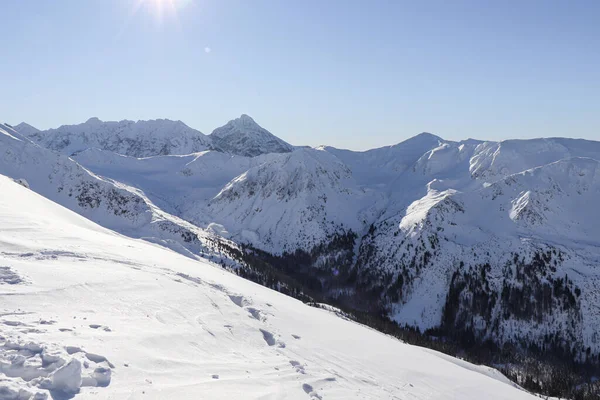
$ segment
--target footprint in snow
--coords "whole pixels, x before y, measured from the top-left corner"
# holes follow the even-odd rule
[[[266,317],[263,315],[262,311],[252,307],[247,307],[246,309],[249,313],[251,317],[255,319],[263,322],[266,321]]]
[[[322,399],[322,397],[315,391],[314,390],[312,386],[306,383],[302,385],[302,388],[306,394],[308,394],[311,399],[323,400]]]
[[[104,356],[92,353],[85,352],[85,357],[89,360],[93,362],[98,363],[106,362],[110,368],[115,368],[115,366],[105,357]]]
[[[93,329],[98,329],[103,328],[101,329],[107,332],[111,332],[112,331],[109,327],[98,324],[90,324],[89,327]]]
[[[263,336],[264,341],[270,346],[274,346],[276,343],[275,339],[272,333],[262,329],[260,329],[261,332]]]
[[[236,295],[228,294],[228,296],[233,303],[239,307],[244,309],[248,312],[250,317],[262,322],[265,322],[267,318],[266,317],[263,311],[251,306],[252,302],[245,297],[241,295]]]
[[[239,307],[244,307],[245,305],[249,305],[250,303],[244,296],[240,295],[230,295],[232,294],[228,295],[228,296],[233,303]]]
[[[281,348],[285,348],[286,346],[284,342],[276,340],[275,336],[270,332],[266,330],[262,329],[259,329],[263,336],[264,341],[270,346],[274,346],[276,345]]]
[[[9,267],[2,266],[0,269],[0,285],[6,284],[9,285],[14,285],[21,284],[25,283],[24,279]]]
[[[80,347],[74,346],[66,346],[65,349],[69,355],[76,354],[74,353],[82,352],[82,350]]]
[[[300,362],[293,360],[288,361],[295,370],[297,372],[301,374],[306,374],[305,369],[305,368]]]
[[[21,322],[17,321],[4,320],[6,321],[1,321],[2,324],[10,326],[24,326],[25,324]]]

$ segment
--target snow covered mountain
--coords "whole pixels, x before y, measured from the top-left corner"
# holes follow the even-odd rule
[[[488,142],[483,144],[473,158],[470,170],[473,177],[487,178],[492,180],[560,160],[575,157],[585,157],[598,159],[600,152],[600,142],[579,139],[559,138],[544,138],[529,140],[509,140],[501,142]]]
[[[270,153],[284,153],[293,151],[294,147],[277,137],[258,125],[250,116],[243,114],[238,118],[230,121],[225,125],[214,130],[210,136],[214,148],[227,153],[249,157]]]
[[[325,151],[310,149],[300,149],[293,152],[279,156],[252,168],[231,180],[208,204],[208,212],[215,221],[219,221],[231,232],[236,232],[238,240],[245,241],[275,254],[286,251],[292,252],[298,249],[309,250],[336,234],[350,230],[356,231],[362,227],[361,219],[365,211],[377,198],[357,186],[349,168],[338,159]]]
[[[425,134],[393,147],[361,153],[355,153],[326,148],[318,150],[336,156],[327,162],[319,157],[316,165],[305,162],[316,150],[298,151],[258,166],[235,178],[209,203],[208,214],[229,231],[241,231],[246,236],[233,236],[234,240],[249,243],[275,254],[300,250],[313,254],[319,248],[314,266],[342,251],[354,251],[354,266],[343,265],[350,281],[357,274],[357,288],[376,294],[381,304],[397,321],[424,329],[441,328],[450,333],[468,331],[482,340],[490,339],[498,343],[519,342],[551,348],[563,348],[582,360],[588,352],[600,352],[600,342],[594,333],[600,329],[600,320],[594,309],[598,303],[597,280],[600,275],[600,233],[595,226],[600,217],[594,199],[600,198],[596,168],[600,154],[599,143],[565,139],[545,139],[519,142],[513,141],[494,143],[473,140],[450,142]],[[323,252],[323,245],[350,231],[356,234],[355,246],[329,248]],[[357,292],[350,290],[349,297],[358,296]],[[328,201],[317,201],[324,194]],[[531,302],[517,300],[532,297]]]
[[[0,124],[0,173],[19,181],[36,192],[104,226],[127,235],[160,243],[192,257],[214,254],[213,241],[220,240],[204,230],[164,211],[155,205],[140,191],[126,184],[101,177],[84,168],[70,158],[38,146],[8,126]]]
[[[600,315],[597,311],[600,255],[599,209],[595,206],[600,195],[597,167],[600,156],[600,142],[558,138],[488,142],[471,139],[454,143],[426,132],[393,146],[358,153],[324,146],[315,149],[291,147],[256,125],[252,119],[244,115],[206,137],[215,150],[137,158],[109,149],[85,148],[72,157],[96,178],[135,194],[157,214],[169,216],[169,220],[214,239],[264,252],[263,261],[299,282],[308,282],[312,292],[366,311],[384,312],[400,323],[448,336],[460,336],[551,350],[562,349],[580,360],[600,352]],[[120,227],[96,217],[98,223],[122,231]],[[125,231],[129,236],[142,237],[135,227]],[[56,200],[85,215],[89,215],[60,198]],[[6,167],[7,174],[15,178],[23,177]],[[56,193],[37,191],[54,200]]]
[[[128,238],[99,226],[0,175],[0,296],[2,307],[0,318],[0,395],[4,399],[192,399],[269,398],[292,399],[481,399],[535,399],[493,369],[475,365],[426,349],[405,344],[391,337],[337,316],[334,311],[315,308],[235,276],[209,263],[194,260],[147,242]]]
[[[588,347],[597,353],[600,344],[595,333],[600,327],[596,306],[599,300],[600,231],[596,223],[600,215],[594,200],[600,197],[600,162],[587,158],[572,158],[511,175],[481,189],[467,192],[436,188],[436,181],[431,182],[426,195],[410,204],[405,214],[396,216],[397,224],[381,223],[362,241],[359,268],[364,281],[381,285],[382,280],[387,283],[385,295],[393,305],[391,311],[396,319],[426,329],[442,326],[449,331],[466,331],[474,333],[476,337],[491,338],[501,343],[524,342],[548,347],[565,348],[584,359]]]
[[[184,155],[212,149],[230,154],[251,157],[272,153],[285,153],[293,151],[294,147],[269,132],[257,124],[250,116],[244,114],[239,117],[216,129],[209,136],[189,127],[180,121],[173,121],[165,119],[145,121],[102,121],[97,118],[91,118],[84,123],[76,125],[64,125],[59,128],[41,131],[24,122],[16,125],[14,129],[42,146],[70,156],[89,149],[99,149],[138,158],[162,155]]]
[[[20,132],[42,146],[69,156],[90,148],[97,148],[135,157],[146,157],[155,155],[178,154],[187,154],[208,149],[210,145],[210,140],[200,132],[189,127],[180,121],[163,120],[139,121],[135,122],[127,120],[119,121],[102,121],[97,118],[91,118],[84,123],[76,125],[64,125],[58,128],[45,131],[33,130],[28,128],[21,130],[26,124],[17,125],[16,130]]]
[[[40,130],[24,122],[21,123],[13,127],[14,130],[27,137],[33,136],[34,135],[40,132]]]
[[[352,171],[357,180],[363,184],[367,185],[388,184],[403,172],[412,167],[419,157],[428,151],[438,146],[443,140],[436,136],[429,133],[422,133],[396,145],[374,149],[362,152],[357,152],[339,149],[327,146],[322,147],[322,149],[333,154],[348,166]]]
[[[308,250],[337,232],[350,229],[356,231],[361,229],[363,219],[372,219],[367,214],[375,201],[383,199],[381,194],[360,188],[354,180],[348,167],[330,153],[313,149],[300,149],[291,153],[276,153],[253,157],[236,156],[214,151],[202,152],[184,156],[166,156],[137,159],[99,150],[87,150],[74,156],[75,160],[101,175],[140,189],[154,204],[199,226],[209,228],[240,242],[247,242],[274,253],[300,248]]]

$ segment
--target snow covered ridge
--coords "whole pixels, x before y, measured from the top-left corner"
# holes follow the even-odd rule
[[[0,174],[10,176],[22,185],[57,203],[107,227],[131,236],[143,238],[150,241],[157,242],[191,257],[208,256],[214,255],[216,242],[223,240],[202,229],[164,211],[155,205],[140,191],[125,184],[98,176],[67,157],[38,146],[9,127],[0,124]]]
[[[323,239],[341,231],[360,229],[359,211],[361,207],[372,201],[372,197],[359,188],[353,178],[349,168],[329,153],[312,149],[301,149],[291,153],[282,155],[250,169],[229,182],[208,204],[208,211],[213,218],[226,226],[242,225],[247,237],[239,236],[237,240],[246,240],[255,246],[277,253],[284,251],[293,251],[299,248],[309,250],[320,243]]]
[[[131,239],[106,229],[50,201],[4,176],[0,177],[0,270],[0,396],[4,399],[190,399],[271,398],[294,399],[375,399],[408,397],[418,399],[531,399],[536,398],[512,384],[494,369],[470,364],[423,348],[407,345],[395,339],[342,318],[329,311],[314,308],[238,277],[204,261],[197,261],[141,240]]]
[[[592,158],[598,160],[600,156],[600,142],[579,139],[559,138],[542,138],[544,139],[520,140],[509,140],[501,142],[487,142],[478,147],[476,152],[471,161],[470,170],[473,176],[494,180],[504,176],[516,173],[564,159],[579,157]]]
[[[201,133],[189,127],[180,121],[163,120],[141,121],[136,122],[125,120],[117,122],[107,122],[101,121],[97,118],[91,118],[84,123],[77,125],[65,125],[58,128],[45,131],[24,127],[23,124],[17,125],[15,129],[44,147],[69,155],[91,148],[99,148],[135,157],[144,157],[163,154],[185,154],[205,150],[210,146],[209,140]]]
[[[176,155],[189,154],[211,149],[233,154],[252,157],[269,153],[283,153],[291,151],[295,148],[258,125],[252,118],[244,114],[240,117],[213,131],[211,135],[207,136],[181,122],[164,119],[145,121],[102,121],[97,118],[91,118],[84,123],[76,125],[64,125],[59,128],[41,131],[25,123],[18,124],[14,129],[42,146],[69,156],[88,149],[96,148],[138,158],[162,155]]]

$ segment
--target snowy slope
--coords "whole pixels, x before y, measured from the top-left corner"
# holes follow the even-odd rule
[[[201,253],[212,253],[211,242],[215,240],[209,233],[164,211],[158,207],[140,191],[126,184],[109,180],[96,175],[65,156],[40,147],[7,126],[0,124],[0,173],[18,180],[24,180],[32,190],[104,226],[128,235],[161,243],[194,257]]]
[[[499,342],[524,340],[529,343],[546,344],[547,335],[559,337],[557,345],[566,346],[581,357],[588,346],[596,352],[600,350],[600,342],[595,334],[600,328],[600,319],[596,307],[600,298],[597,288],[600,281],[600,231],[597,224],[600,214],[596,204],[600,194],[600,162],[587,158],[571,158],[512,175],[482,189],[466,192],[436,188],[436,180],[430,184],[426,195],[409,206],[397,225],[381,224],[377,232],[363,242],[365,248],[374,248],[375,257],[364,261],[361,267],[366,278],[372,277],[376,270],[387,272],[391,283],[403,282],[395,287],[401,295],[392,312],[397,320],[427,329],[448,323],[459,329],[468,329]],[[458,297],[449,304],[454,288]]]
[[[341,399],[481,399],[525,399],[533,397],[509,384],[504,377],[492,369],[476,366],[424,349],[407,345],[387,336],[338,317],[327,311],[309,307],[297,301],[241,279],[207,263],[195,261],[160,247],[111,232],[5,178],[0,176],[0,298],[0,392],[5,399],[23,399],[35,394],[35,399],[87,399],[228,399],[232,398]]]
[[[204,207],[230,180],[251,168],[279,155],[266,155],[252,158],[228,154],[216,151],[208,151],[184,155],[158,156],[139,159],[97,149],[90,149],[77,154],[73,159],[96,173],[141,189],[152,201],[163,209],[195,222],[200,223],[209,221],[204,215]]]
[[[163,119],[146,121],[102,121],[97,118],[91,118],[84,123],[76,125],[64,125],[58,128],[45,131],[34,131],[25,128],[21,133],[44,147],[69,155],[91,148],[97,148],[135,157],[145,157],[155,155],[178,154],[187,154],[208,149],[210,145],[210,140],[200,132],[189,127],[182,122]]]
[[[212,217],[236,233],[238,240],[247,241],[256,246],[274,253],[299,249],[308,250],[325,241],[336,233],[348,230],[356,231],[360,230],[371,207],[378,197],[358,187],[349,168],[335,157],[325,151],[314,149],[301,149],[285,154],[248,170],[231,181],[209,203],[209,212]]]
[[[560,160],[575,157],[600,158],[600,142],[579,139],[559,138],[542,138],[529,140],[508,140],[500,142],[485,142],[478,147],[471,161],[470,171],[474,177],[483,178],[493,181],[506,176]]]
[[[237,156],[213,151],[181,156],[166,156],[137,159],[99,150],[87,150],[73,157],[83,165],[99,174],[140,189],[154,204],[195,224],[213,230],[240,242],[245,242],[274,253],[301,248],[307,250],[325,241],[334,233],[349,229],[360,231],[367,220],[372,220],[373,206],[384,197],[380,194],[360,188],[352,178],[350,170],[339,159],[324,151],[312,149],[299,149],[289,153],[275,153],[252,157]]]
[[[210,135],[214,148],[227,153],[244,156],[251,157],[269,153],[284,153],[293,151],[294,147],[275,136],[265,129],[259,126],[250,116],[243,114],[238,118],[230,121],[225,125],[214,130]]]
[[[365,185],[389,184],[396,177],[408,169],[425,153],[430,150],[439,146],[443,141],[442,139],[429,133],[422,133],[418,135],[393,146],[384,147],[361,152],[339,149],[323,145],[322,149],[336,156],[350,168],[356,180]]]

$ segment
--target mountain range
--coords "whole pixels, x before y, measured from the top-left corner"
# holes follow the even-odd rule
[[[70,156],[87,149],[95,148],[109,151],[128,156],[139,158],[161,155],[174,155],[189,154],[207,150],[216,150],[232,154],[252,157],[263,154],[290,152],[295,148],[259,126],[249,115],[243,115],[216,129],[207,136],[181,122],[164,119],[147,121],[102,121],[95,117],[88,119],[85,123],[76,125],[64,125],[59,128],[41,131],[26,123],[15,126],[17,131],[44,147]]]
[[[28,189],[26,182],[0,176],[0,289],[2,312],[0,316],[0,398],[8,400],[122,399],[292,399],[419,399],[479,399],[484,392],[489,399],[536,399],[493,368],[476,365],[421,347],[413,346],[357,323],[340,310],[320,303],[311,306],[231,274],[207,259],[190,259],[149,241],[131,238],[105,228]]]
[[[427,332],[521,346],[568,353],[574,360],[588,360],[600,354],[600,289],[600,207],[600,141],[559,138],[496,141],[450,141],[426,132],[392,146],[359,152],[324,146],[315,148],[292,146],[259,126],[251,117],[244,115],[205,135],[176,120],[102,122],[95,117],[82,124],[41,131],[26,124],[0,126],[0,173],[23,183],[36,192],[108,228],[134,238],[144,238],[196,259],[208,258],[234,269],[257,269],[246,254],[257,256],[314,294],[355,309],[384,314],[396,322]]]

